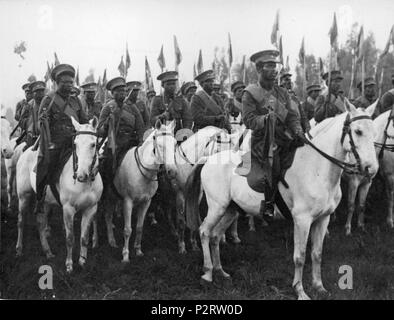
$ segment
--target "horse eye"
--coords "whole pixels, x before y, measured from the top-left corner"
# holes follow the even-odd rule
[[[355,130],[356,135],[361,136],[362,135],[362,131],[358,129]]]
[[[93,148],[95,148],[95,143],[91,143],[90,147]]]

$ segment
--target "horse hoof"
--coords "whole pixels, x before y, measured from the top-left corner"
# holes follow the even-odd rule
[[[110,247],[114,248],[118,248],[118,247],[115,240],[111,241],[109,241],[109,243]]]
[[[144,256],[144,253],[139,249],[137,249],[136,252],[136,256],[139,257],[140,257]]]
[[[351,230],[347,229],[346,229],[346,234],[345,232],[346,236],[351,236]]]
[[[195,246],[192,246],[192,251],[197,252],[201,251],[200,250],[200,249],[197,245],[193,245]]]
[[[22,250],[18,250],[17,248],[16,257],[18,258],[22,257],[23,253],[22,255]]]
[[[328,299],[331,295],[332,294],[328,291],[322,286],[321,286],[317,288],[315,288],[315,289],[317,293],[318,299],[324,300]]]
[[[49,260],[55,258],[55,255],[50,252],[49,252],[47,253],[46,254],[46,258]]]
[[[256,232],[256,229],[254,228],[249,228],[249,232]]]
[[[69,274],[71,274],[73,270],[73,269],[72,265],[68,265],[67,267],[66,265],[66,272]]]
[[[130,263],[130,260],[129,259],[125,259],[125,258],[121,261],[123,265],[124,263],[125,265]]]
[[[157,224],[157,220],[153,219],[151,222],[151,225],[156,225]]]
[[[202,287],[208,288],[212,287],[213,283],[212,279],[211,281],[210,281],[203,278],[205,276],[203,276],[201,277],[199,282]]]
[[[241,241],[239,237],[235,237],[232,239],[232,243],[234,244],[238,244],[242,242]]]
[[[311,298],[304,292],[300,293],[298,295],[298,300],[311,300]]]

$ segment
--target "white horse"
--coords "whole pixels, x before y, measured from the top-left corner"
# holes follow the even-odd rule
[[[312,269],[313,287],[321,294],[327,293],[323,285],[321,277],[321,262],[323,241],[325,236],[331,213],[335,210],[341,198],[340,179],[343,169],[334,163],[334,159],[328,161],[327,154],[344,163],[346,156],[349,152],[357,152],[360,158],[358,165],[358,170],[371,173],[376,171],[378,166],[374,148],[373,125],[370,117],[374,111],[376,103],[364,111],[358,110],[346,100],[346,112],[332,120],[328,119],[317,125],[316,130],[320,129],[311,142],[326,154],[324,157],[309,145],[297,149],[293,164],[286,172],[285,179],[289,186],[288,190],[281,182],[279,186],[279,191],[291,212],[294,223],[294,257],[295,271],[293,286],[299,299],[309,299],[303,288],[302,277],[305,260],[307,242],[310,229],[312,238]],[[235,174],[234,170],[241,161],[240,153],[229,151],[225,151],[201,160],[191,173],[186,188],[186,216],[188,220],[188,225],[193,229],[198,226],[198,201],[202,191],[205,192],[208,204],[208,214],[199,228],[204,257],[204,273],[202,280],[211,283],[214,269],[222,278],[229,279],[230,275],[224,272],[220,261],[219,244],[219,239],[234,219],[235,215],[233,204],[238,205],[246,212],[258,216],[261,201],[264,200],[264,194],[256,192],[249,187],[245,177]],[[219,158],[232,160],[219,163]],[[354,140],[354,147],[351,146],[350,140]],[[343,128],[348,129],[347,133],[343,133]],[[220,155],[227,152],[227,156]],[[331,121],[330,125],[326,124]]]
[[[383,178],[385,182],[385,186],[387,201],[387,223],[391,229],[394,227],[393,219],[394,201],[394,111],[390,110],[378,116],[374,121],[374,125],[376,133],[375,142],[376,140],[376,153],[378,157],[380,166],[380,174]]]
[[[97,141],[96,131],[98,122],[96,116],[87,124],[79,124],[75,119],[71,117],[72,123],[76,131],[74,141],[76,161],[73,161],[73,156],[66,162],[56,186],[63,211],[63,218],[66,231],[66,244],[67,248],[66,269],[69,273],[73,271],[72,251],[74,243],[74,227],[73,229],[74,216],[77,212],[81,212],[82,216],[81,224],[80,251],[79,264],[84,267],[87,256],[87,248],[89,240],[89,230],[91,222],[95,215],[97,210],[97,204],[102,194],[103,186],[101,177],[98,172]],[[36,173],[34,169],[36,167],[38,151],[33,151],[31,146],[21,155],[17,164],[16,178],[17,184],[17,191],[19,203],[18,226],[18,238],[16,248],[18,256],[22,254],[23,226],[23,221],[24,217],[30,210],[29,203],[36,190]],[[46,194],[44,212],[37,213],[37,220],[42,248],[48,259],[53,256],[47,240],[48,232],[48,217],[49,205],[58,204],[58,203],[48,186]]]
[[[154,129],[141,146],[132,148],[128,150],[115,175],[114,184],[117,191],[123,199],[124,229],[124,245],[122,253],[123,257],[122,262],[129,263],[129,242],[132,231],[131,224],[132,210],[136,210],[137,216],[136,235],[134,244],[134,248],[137,256],[142,256],[141,243],[144,219],[152,198],[158,189],[157,175],[160,165],[174,163],[174,157],[176,141],[174,135],[175,121],[173,121],[167,126],[157,121]],[[116,247],[116,242],[114,237],[112,220],[113,216],[113,210],[107,208],[105,214],[107,229],[107,234],[109,243],[112,247]],[[171,171],[167,172],[171,175]]]
[[[232,146],[232,138],[225,130],[212,126],[208,126],[201,129],[186,140],[176,147],[174,164],[166,164],[166,167],[176,173],[177,190],[176,195],[176,220],[178,227],[178,231],[175,231],[175,235],[177,236],[179,253],[184,254],[186,251],[184,237],[185,226],[184,205],[184,191],[186,182],[189,175],[192,170],[194,164],[196,164],[201,157],[210,155],[221,151],[230,149]],[[192,244],[193,250],[197,249],[195,237],[190,234],[190,240]]]
[[[5,116],[1,115],[0,124],[0,147],[2,156],[6,159],[10,159],[12,157],[13,153],[13,147],[10,140],[10,135],[12,131],[11,126],[9,122],[6,118]]]

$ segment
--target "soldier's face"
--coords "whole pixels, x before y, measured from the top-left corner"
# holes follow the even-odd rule
[[[39,89],[41,90],[36,90],[33,95],[35,100],[39,102],[42,100],[45,94],[45,90],[43,89]]]
[[[365,87],[365,96],[370,97],[374,97],[376,93],[376,86],[374,85],[370,85]]]
[[[25,94],[26,100],[28,101],[32,99],[33,97],[33,93],[29,91],[26,91]]]
[[[275,81],[276,77],[277,79],[278,72],[278,68],[276,63],[274,62],[266,62],[257,68],[257,71],[262,79],[268,81]]]
[[[237,100],[241,100],[242,98],[243,93],[244,89],[245,88],[240,87],[242,88],[238,88],[235,92],[234,95]]]
[[[187,98],[190,102],[191,97],[192,98],[196,91],[196,88],[190,88],[187,93]]]
[[[292,88],[292,84],[291,77],[289,76],[286,77],[282,79],[282,84],[286,89],[291,90]]]
[[[335,79],[331,80],[331,91],[334,93],[338,93],[340,88],[341,88],[341,79]]]
[[[214,79],[209,79],[205,81],[204,81],[202,85],[203,89],[208,93],[210,94],[213,90]]]
[[[138,96],[139,92],[139,90],[133,90],[130,95],[130,97],[132,100],[136,100]]]
[[[85,97],[86,95],[87,100],[94,100],[95,94],[95,92],[93,91],[87,91],[89,92],[85,92]]]
[[[115,88],[112,92],[112,94],[115,100],[123,102],[126,96],[126,87],[122,86]]]
[[[176,87],[176,82],[175,80],[171,80],[163,83],[163,87],[165,92],[170,95],[173,95],[175,93]]]
[[[314,90],[312,91],[311,91],[309,95],[310,95],[310,96],[314,101],[319,95],[320,91],[318,90]]]
[[[58,90],[65,93],[71,93],[73,88],[74,80],[74,79],[72,76],[68,75],[61,75],[58,79],[57,84],[58,86]]]

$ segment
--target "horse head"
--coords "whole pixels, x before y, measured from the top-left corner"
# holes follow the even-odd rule
[[[157,120],[153,131],[146,141],[148,143],[153,143],[153,155],[155,158],[155,164],[165,164],[167,172],[170,176],[173,174],[173,169],[175,165],[175,159],[174,155],[177,142],[174,136],[174,131],[176,124],[175,120],[170,122],[168,125],[164,124],[159,120]]]
[[[98,123],[98,119],[95,117],[86,124],[81,124],[72,117],[71,116],[72,123],[76,131],[73,142],[73,150],[74,172],[74,176],[78,181],[82,183],[94,179],[95,174],[98,161],[97,156],[97,136],[96,132]]]
[[[8,120],[2,114],[1,119],[1,123],[0,127],[1,133],[0,139],[1,137],[1,152],[4,157],[4,158],[9,159],[11,158],[13,154],[13,150],[12,145],[10,141],[11,126]]]
[[[345,98],[345,106],[347,113],[346,119],[343,126],[343,131],[341,139],[342,145],[345,151],[352,155],[356,160],[360,171],[368,175],[375,174],[378,169],[378,163],[374,146],[375,129],[371,118],[375,110],[378,100],[364,110],[360,108],[358,109]]]

